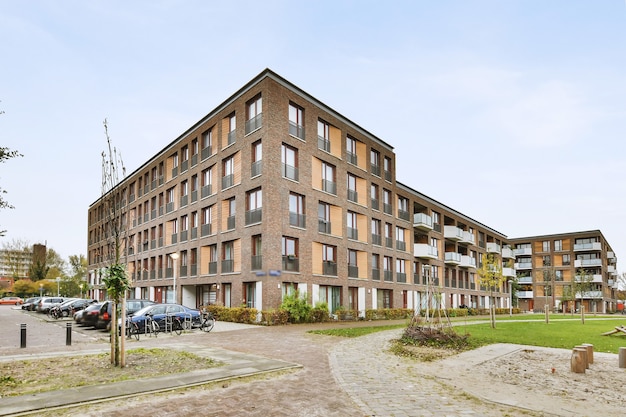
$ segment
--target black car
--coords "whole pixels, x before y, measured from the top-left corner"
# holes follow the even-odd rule
[[[107,329],[109,328],[112,315],[112,301],[105,301],[100,310],[99,316],[95,327],[99,329]],[[156,304],[154,301],[141,299],[127,299],[126,302],[126,314],[130,315],[143,308],[150,305]]]
[[[85,326],[91,327],[95,327],[98,321],[99,314],[103,303],[94,303],[85,308],[86,309],[81,310],[74,315],[74,319],[76,323]]]
[[[34,311],[36,308],[38,301],[43,297],[32,297],[28,299],[22,304],[21,308],[24,310],[30,311]]]
[[[64,303],[58,306],[60,313],[61,317],[67,317],[72,316],[75,312],[83,309],[97,301],[94,299],[79,299],[68,303]]]

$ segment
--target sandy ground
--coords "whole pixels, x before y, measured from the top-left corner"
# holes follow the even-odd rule
[[[421,372],[437,377],[451,385],[486,400],[526,409],[538,410],[547,415],[570,416],[617,416],[626,414],[626,369],[619,369],[618,355],[594,352],[594,361],[583,375],[571,372],[571,350],[514,345],[493,345],[420,366]]]

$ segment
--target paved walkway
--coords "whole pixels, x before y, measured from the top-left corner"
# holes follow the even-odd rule
[[[344,326],[369,325],[373,323],[342,323],[302,326],[281,326],[271,327],[243,326],[222,322],[209,334],[198,333],[169,338],[145,339],[145,343],[182,348],[223,361],[227,366],[207,370],[155,378],[145,384],[136,384],[131,381],[92,387],[83,387],[25,397],[0,398],[0,415],[4,416],[46,408],[46,415],[105,416],[143,416],[147,415],[172,416],[342,416],[367,417],[382,416],[528,416],[533,414],[470,397],[431,376],[421,374],[404,360],[386,352],[388,341],[400,334],[400,330],[386,331],[352,339],[316,335],[308,333],[309,329]],[[228,379],[229,383],[206,390],[200,389],[177,392],[177,401],[171,401],[170,395],[156,396],[139,395],[141,386],[149,386],[162,391]],[[79,401],[107,399],[112,397],[125,398],[94,405],[62,409],[56,414],[50,409]],[[260,377],[242,382],[232,378],[255,374]],[[264,373],[290,369],[297,371],[262,377]],[[82,344],[78,351],[93,352],[94,344]],[[28,358],[43,357],[51,353],[29,353]],[[100,351],[106,347],[99,344]]]

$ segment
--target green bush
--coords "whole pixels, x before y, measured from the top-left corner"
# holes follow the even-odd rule
[[[270,310],[261,312],[262,316],[261,323],[268,326],[277,325],[286,325],[289,321],[289,315],[287,311],[279,309],[280,310]]]
[[[297,290],[295,293],[284,297],[279,310],[285,310],[288,314],[288,321],[291,323],[302,323],[311,321],[311,313],[312,307],[308,304],[306,299],[300,296]]]
[[[397,308],[392,308],[390,309],[370,309],[366,310],[365,315],[365,319],[369,321],[374,320],[393,320],[409,318],[413,316],[413,309]]]
[[[216,320],[221,321],[250,324],[256,324],[258,311],[254,308],[240,307],[227,307],[215,305],[208,305],[210,306],[203,307],[212,313]]]
[[[323,302],[319,302],[311,309],[311,316],[310,321],[315,323],[322,322],[328,322],[330,319],[329,311],[327,303]]]

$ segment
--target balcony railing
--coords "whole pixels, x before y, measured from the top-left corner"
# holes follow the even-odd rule
[[[444,228],[444,238],[454,241],[459,241],[463,240],[463,230],[455,226],[449,225],[445,225]]]
[[[204,148],[201,150],[201,159],[204,160],[211,156],[212,154],[212,148],[213,147],[209,146]]]
[[[262,220],[262,209],[260,208],[256,208],[258,209],[249,210],[245,212],[245,217],[246,225],[254,224],[256,223],[260,223]]]
[[[358,266],[354,265],[348,265],[348,277],[354,278],[358,278],[359,276],[359,270]]]
[[[513,254],[516,256],[525,256],[532,255],[532,248],[528,247],[523,247],[525,248],[517,248],[513,249]]]
[[[396,240],[396,249],[400,251],[406,251],[406,241]]]
[[[217,274],[217,262],[215,261],[208,263],[208,273],[212,275]]]
[[[347,238],[349,239],[358,240],[358,229],[350,227],[347,227]]]
[[[227,273],[234,272],[234,260],[230,259],[226,259],[221,261],[221,272],[223,273]]]
[[[234,182],[234,174],[229,174],[222,177],[222,190],[223,190],[232,186],[233,186]]]
[[[227,141],[228,145],[232,145],[236,140],[236,132],[237,131],[233,130],[229,132],[228,135]]]
[[[227,230],[231,230],[235,229],[235,224],[236,226],[235,220],[235,216],[233,215],[227,217]]]
[[[426,214],[422,213],[414,213],[413,218],[413,226],[416,228],[429,231],[429,230],[433,230],[433,222],[432,217]]]
[[[414,256],[420,258],[434,259],[438,259],[438,249],[435,247],[427,244],[423,244],[417,243],[419,244],[414,244]]]
[[[289,123],[289,134],[296,137],[304,140],[305,138],[305,131],[304,126],[300,125],[297,124],[291,121]]]
[[[294,166],[283,163],[282,164],[282,177],[287,178],[295,181],[299,181],[299,172],[298,168],[294,167]]]
[[[380,270],[381,269],[373,268],[371,272],[372,272],[372,280],[380,280]]]
[[[348,189],[347,192],[347,199],[352,202],[358,202],[358,192],[355,190]]]
[[[574,244],[574,251],[601,251],[602,247],[600,242],[589,242],[587,243],[582,243]]]
[[[252,255],[251,258],[251,269],[254,270],[261,270],[262,268],[262,255]]]
[[[322,233],[330,234],[331,232],[331,222],[323,219],[318,219],[318,231]]]
[[[318,148],[325,151],[330,153],[331,149],[331,142],[328,140],[320,136],[318,136]]]
[[[575,260],[575,266],[576,268],[585,267],[598,266],[602,266],[602,259],[600,258],[595,258],[591,259],[579,259]]]
[[[383,273],[384,281],[389,282],[393,282],[393,271],[389,270],[384,270]]]
[[[379,200],[374,198],[371,198],[371,208],[374,210],[379,210]]]
[[[397,272],[396,275],[396,281],[400,283],[406,283],[406,273],[402,272]]]
[[[444,262],[447,264],[455,265],[459,265],[461,264],[462,256],[460,253],[454,252],[445,252],[444,257]]]
[[[382,240],[382,238],[380,234],[374,234],[374,233],[371,235],[372,239],[372,244],[376,245],[381,246]]]
[[[261,175],[262,173],[262,167],[263,165],[261,160],[260,160],[252,163],[251,168],[251,177],[255,177]]]
[[[323,261],[323,273],[324,275],[337,276],[337,263],[333,261]]]
[[[402,219],[403,220],[410,221],[410,213],[406,210],[398,209],[398,218]]]
[[[262,127],[262,113],[260,113],[245,122],[245,134],[248,134]]]
[[[201,225],[201,236],[207,236],[212,234],[212,226],[209,222],[208,224],[205,224]]]
[[[304,214],[294,213],[296,212],[290,212],[289,215],[289,221],[291,226],[295,226],[298,227],[303,228],[305,227],[306,217]]]
[[[357,154],[354,153],[350,151],[347,151],[346,156],[347,162],[353,165],[358,165],[358,161]]]
[[[282,256],[282,267],[284,271],[298,272],[299,270],[299,260],[296,256],[292,255]]]
[[[372,174],[378,177],[382,176],[381,175],[381,168],[379,165],[371,164],[370,165],[370,170]]]
[[[322,190],[331,194],[336,195],[337,191],[336,190],[336,183],[332,181],[326,180],[322,180]]]
[[[212,186],[213,185],[210,184],[202,186],[201,191],[201,198],[204,198],[210,196],[212,193]]]
[[[468,255],[462,255],[461,258],[461,262],[459,266],[461,267],[468,268],[476,268],[476,259]]]

